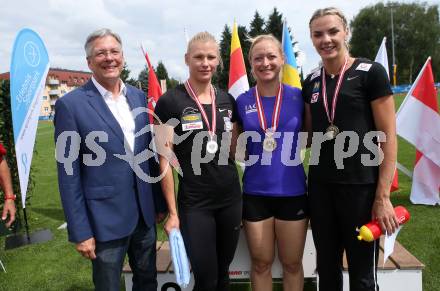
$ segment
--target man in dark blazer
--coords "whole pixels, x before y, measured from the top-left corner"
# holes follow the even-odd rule
[[[93,73],[92,79],[82,86],[67,94],[56,102],[55,115],[55,135],[59,188],[67,224],[69,240],[76,244],[76,248],[83,256],[92,260],[93,280],[96,290],[119,290],[120,280],[124,258],[127,253],[133,274],[133,290],[156,290],[156,234],[155,221],[164,219],[166,208],[159,183],[152,183],[151,178],[159,176],[158,168],[151,151],[151,135],[149,130],[145,130],[148,125],[148,116],[146,110],[146,99],[143,92],[129,85],[125,85],[120,78],[124,63],[121,38],[109,29],[102,29],[89,34],[85,46],[88,65]]]

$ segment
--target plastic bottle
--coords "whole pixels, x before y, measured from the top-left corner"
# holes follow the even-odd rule
[[[363,240],[369,242],[371,242],[377,239],[383,234],[381,229],[377,221],[372,221],[362,226],[359,230],[359,235],[357,236],[358,240]],[[402,206],[398,206],[394,208],[394,209],[399,225],[401,225],[407,222],[410,218],[410,214],[406,208]]]

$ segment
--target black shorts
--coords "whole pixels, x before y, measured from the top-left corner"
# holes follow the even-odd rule
[[[254,195],[244,194],[243,195],[243,219],[248,221],[255,222],[267,219],[273,217],[280,220],[291,221],[301,220],[308,217],[308,210],[307,195],[296,196],[278,197]]]

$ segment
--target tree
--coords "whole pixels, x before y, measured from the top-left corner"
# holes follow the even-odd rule
[[[250,83],[250,85],[254,85],[254,81],[251,73],[251,69],[250,64],[248,60],[249,51],[250,49],[251,43],[249,40],[249,34],[246,27],[244,26],[239,25],[238,28],[238,33],[242,50],[248,79]]]
[[[129,78],[130,72],[131,72],[128,68],[127,63],[124,63],[124,65],[120,75],[120,78],[125,84],[126,82]]]
[[[128,79],[125,83],[133,86],[137,88],[139,88],[139,84],[137,80],[133,78],[129,78],[131,79]]]
[[[178,80],[174,78],[170,78],[167,83],[167,89],[172,89],[178,86],[181,82]]]
[[[230,50],[231,44],[231,36],[232,36],[230,27],[226,23],[225,25],[222,34],[220,42],[220,54],[223,64],[223,68],[218,68],[217,73],[215,77],[215,83],[213,79],[213,84],[217,85],[221,89],[227,90],[228,86],[229,74]]]
[[[2,80],[0,83],[0,140],[7,150],[7,154],[5,158],[10,168],[13,190],[14,193],[17,197],[15,205],[17,209],[16,216],[16,221],[13,225],[14,232],[18,231],[18,230],[21,225],[20,209],[22,208],[20,186],[18,171],[16,160],[15,145],[13,131],[11,106],[10,85],[10,80]],[[33,166],[31,167],[28,184],[26,200],[28,206],[33,193],[35,182],[35,178],[34,176],[35,170]],[[0,209],[3,209],[4,195],[0,188]],[[34,156],[38,155],[38,151],[34,150]]]
[[[273,12],[269,15],[267,23],[266,22],[265,32],[274,35],[280,42],[282,39],[282,28],[283,26],[282,13],[279,12],[275,6]]]
[[[258,35],[266,33],[265,32],[264,27],[265,21],[258,12],[259,11],[255,11],[254,17],[250,24],[249,35],[250,37],[254,37]]]
[[[132,85],[133,86],[138,87],[138,84],[136,79],[132,78],[129,77],[131,72],[128,68],[127,63],[125,63],[121,72],[120,77],[122,81],[126,84]]]
[[[141,89],[147,96],[148,92],[148,80],[149,76],[148,71],[148,67],[146,64],[144,68],[138,75],[138,80],[137,80],[141,87]]]
[[[354,56],[365,57],[370,59],[374,59],[382,39],[385,35],[387,38],[387,50],[391,60],[392,49],[391,38],[391,8],[393,10],[395,49],[395,61],[397,65],[397,71],[398,83],[412,83],[416,75],[420,70],[429,55],[434,56],[433,61],[433,69],[435,74],[440,73],[438,57],[440,57],[440,27],[438,5],[429,6],[425,3],[414,3],[408,4],[393,2],[386,6],[382,3],[367,7],[363,9],[358,13],[350,24],[352,32],[352,37],[350,41],[351,52]],[[389,65],[392,66],[392,60]],[[392,72],[391,66],[389,71]]]
[[[162,80],[166,80],[166,83],[167,89],[171,89],[176,87],[181,82],[177,80],[177,79],[169,77],[167,70],[163,62],[161,61],[159,61],[157,66],[155,70],[156,75],[159,82]]]
[[[159,80],[167,80],[169,79],[167,70],[165,66],[162,61],[159,61],[157,66],[155,70],[157,78],[158,78],[159,82],[161,81]]]
[[[271,33],[281,41],[282,39],[282,32],[283,26],[282,15],[275,7],[270,15],[266,25],[264,25],[265,21],[257,11],[255,12],[254,17],[249,26],[250,27],[249,32],[245,26],[238,25],[238,33],[246,67],[247,74],[250,86],[255,85],[255,81],[251,73],[251,68],[248,59],[249,50],[251,45],[248,37],[254,37],[261,34],[267,33]],[[224,67],[218,73],[213,79],[219,87],[226,90],[228,86],[229,74],[230,49],[231,43],[231,30],[229,26],[225,24],[220,41],[220,52]],[[298,42],[294,41],[292,44],[293,47]],[[295,56],[298,56],[298,51],[295,51]]]

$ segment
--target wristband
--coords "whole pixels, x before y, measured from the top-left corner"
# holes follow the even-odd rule
[[[5,202],[7,200],[11,200],[15,201],[16,199],[16,195],[5,195],[4,198]]]

